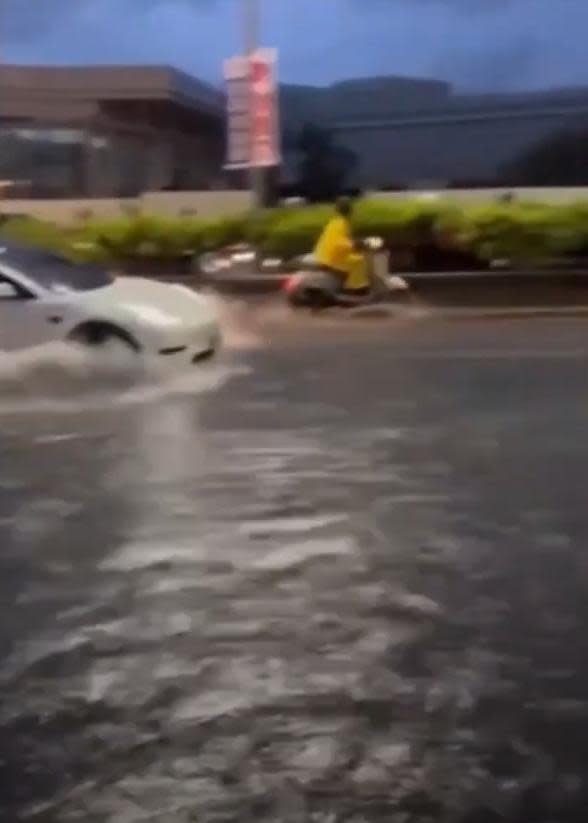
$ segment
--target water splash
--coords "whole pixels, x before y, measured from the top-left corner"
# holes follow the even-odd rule
[[[242,300],[222,297],[216,293],[212,292],[207,295],[219,318],[223,336],[223,346],[230,351],[260,348],[263,344],[263,336],[260,329],[260,308]]]
[[[222,355],[214,361],[179,371],[172,370],[155,361],[142,360],[118,347],[93,350],[67,343],[60,342],[12,353],[0,352],[0,415],[45,412],[75,412],[117,405],[139,404],[169,396],[197,394],[213,391],[242,370],[230,362],[230,357]]]

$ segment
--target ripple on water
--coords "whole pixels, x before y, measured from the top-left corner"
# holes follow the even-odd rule
[[[140,541],[127,544],[102,561],[98,567],[101,571],[124,572],[138,571],[156,566],[175,565],[191,565],[205,560],[208,556],[207,548],[199,545],[194,541],[188,541],[183,544],[179,543],[152,543]]]
[[[201,415],[185,402],[186,415],[162,414],[154,403],[114,436],[133,456],[119,481],[120,451],[107,456],[109,474],[90,502],[105,520],[120,502],[121,517],[103,529],[109,539],[91,554],[86,512],[60,508],[53,487],[46,506],[21,507],[21,520],[31,513],[30,537],[12,554],[25,564],[26,587],[6,617],[20,644],[2,664],[0,776],[7,820],[73,820],[231,823],[243,820],[328,823],[461,821],[583,821],[587,729],[581,642],[586,577],[579,529],[585,509],[579,481],[559,491],[556,483],[543,492],[534,473],[538,449],[558,477],[586,463],[580,428],[559,464],[549,432],[529,426],[529,436],[507,411],[515,392],[498,380],[495,427],[509,450],[481,450],[479,442],[489,425],[476,407],[487,361],[466,380],[462,368],[449,405],[428,405],[430,389],[443,370],[402,365],[412,382],[379,381],[371,384],[374,404],[359,396],[346,423],[318,402],[308,407],[310,426],[302,415],[304,391],[278,420],[262,410],[254,421],[243,410],[265,380],[262,356],[255,380],[239,382]],[[345,410],[349,391],[346,366],[343,389],[325,372],[312,391],[336,394]],[[52,469],[68,451],[66,440],[34,445]],[[382,385],[417,398],[412,407],[378,404]],[[279,356],[271,351],[268,384],[274,397],[284,381]],[[55,553],[68,538],[74,547],[66,562]],[[542,369],[536,383],[551,396],[554,388]],[[12,488],[18,512],[28,485]],[[86,481],[97,476],[95,459],[84,464]],[[525,369],[525,403],[533,388],[532,371]],[[296,391],[305,378],[300,368],[289,382]],[[456,427],[464,410],[476,424]],[[99,439],[78,451],[102,451]],[[558,425],[558,444],[570,428]]]
[[[253,563],[252,568],[259,571],[273,572],[288,571],[295,572],[309,562],[323,558],[334,558],[352,555],[358,550],[354,539],[341,537],[329,539],[311,539],[285,545],[260,558]]]
[[[301,533],[305,533],[346,522],[347,516],[333,513],[320,515],[301,517],[289,517],[273,518],[269,517],[257,520],[240,520],[239,531],[247,537],[254,538],[262,536],[280,536]]]

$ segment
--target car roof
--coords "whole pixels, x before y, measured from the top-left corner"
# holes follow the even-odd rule
[[[50,289],[58,282],[82,290],[106,285],[110,279],[105,269],[99,265],[86,263],[76,263],[62,256],[57,253],[37,248],[4,241],[0,238],[0,266],[3,263],[21,273],[31,281],[44,288]]]
[[[0,261],[5,262],[10,265],[26,267],[27,265],[43,263],[62,262],[67,265],[72,265],[67,260],[56,253],[41,249],[36,247],[24,245],[0,239]]]

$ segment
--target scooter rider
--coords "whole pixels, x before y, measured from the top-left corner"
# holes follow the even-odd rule
[[[320,237],[314,251],[314,257],[318,265],[327,272],[336,276],[340,282],[340,288],[345,292],[358,295],[369,292],[369,279],[366,261],[364,255],[358,252],[353,237],[351,224],[352,202],[348,197],[341,197],[336,204],[336,213],[327,224]]]

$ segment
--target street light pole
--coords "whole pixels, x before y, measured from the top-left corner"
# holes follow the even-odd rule
[[[257,49],[259,44],[260,16],[259,0],[241,0],[243,13],[243,32],[244,50],[246,57],[251,58]],[[251,165],[249,170],[250,188],[255,208],[262,208],[264,204],[264,185],[265,181],[264,170],[262,167]]]
[[[259,25],[260,19],[259,4],[258,0],[242,0],[243,16],[243,34],[245,55],[251,55],[258,48],[259,40]]]

